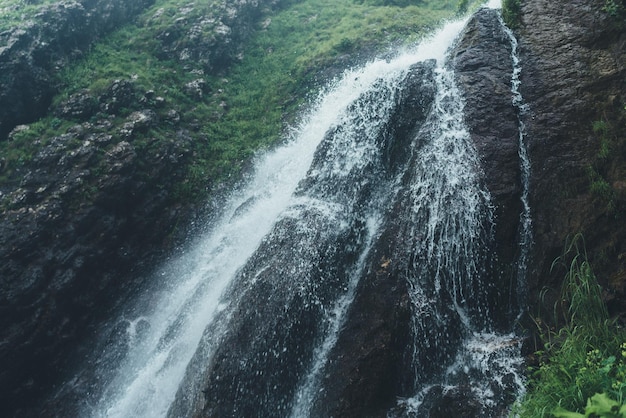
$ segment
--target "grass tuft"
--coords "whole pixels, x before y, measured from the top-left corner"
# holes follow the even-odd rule
[[[578,234],[566,247],[565,254],[554,262],[559,265],[568,260],[568,269],[559,300],[555,306],[555,311],[561,313],[566,323],[558,332],[547,329],[541,329],[544,349],[536,354],[542,359],[539,366],[529,370],[530,378],[527,395],[514,411],[520,417],[579,416],[570,414],[585,413],[586,407],[593,397],[593,404],[605,398],[621,404],[626,394],[626,332],[609,319],[608,311],[602,297],[602,290],[587,259],[582,236]],[[604,396],[594,398],[597,393]]]

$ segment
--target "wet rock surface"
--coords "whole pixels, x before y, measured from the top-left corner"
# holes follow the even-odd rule
[[[626,276],[626,229],[625,225],[626,201],[620,187],[626,176],[626,109],[626,29],[623,20],[611,16],[603,10],[604,2],[599,0],[552,1],[535,0],[522,3],[521,26],[516,32],[520,40],[522,92],[531,110],[526,120],[530,157],[532,165],[531,194],[535,244],[531,263],[530,292],[533,304],[540,304],[539,291],[545,286],[553,290],[546,299],[546,312],[550,312],[553,298],[557,297],[565,270],[561,268],[551,271],[552,262],[562,253],[566,241],[578,233],[583,233],[588,255],[605,293],[612,315],[624,316],[626,298],[624,283]],[[594,123],[606,124],[607,131],[594,129]],[[601,151],[603,142],[611,151],[603,157]]]
[[[511,84],[512,65],[510,40],[506,35],[498,18],[498,11],[491,9],[481,9],[471,18],[462,34],[459,42],[452,52],[451,65],[454,69],[457,82],[465,102],[465,121],[482,163],[483,180],[493,199],[496,222],[495,229],[496,241],[504,245],[497,246],[499,263],[502,268],[511,269],[515,262],[520,214],[522,210],[521,199],[522,186],[520,172],[518,116],[512,103]],[[514,271],[503,274],[503,279],[514,276]]]
[[[397,95],[394,107],[376,137],[367,139],[366,132],[352,132],[353,137],[342,137],[350,126],[365,126],[358,123],[342,125],[328,132],[317,151],[308,177],[301,182],[295,194],[303,201],[280,220],[239,274],[232,294],[242,296],[233,303],[233,311],[219,318],[205,330],[205,337],[194,357],[169,413],[173,417],[182,416],[289,415],[295,394],[315,359],[313,351],[332,320],[329,316],[340,296],[348,290],[361,252],[367,247],[367,218],[377,206],[385,206],[393,176],[406,165],[412,135],[426,117],[435,93],[433,78],[434,61],[414,66]],[[386,406],[396,386],[393,382],[399,364],[394,364],[397,355],[405,352],[408,321],[408,302],[397,311],[389,306],[406,290],[406,283],[400,282],[390,289],[385,286],[365,295],[374,296],[379,304],[366,307],[374,315],[384,316],[365,325],[375,327],[367,332],[360,328],[351,336],[372,337],[368,344],[352,355],[361,362],[366,354],[369,366],[380,360],[380,364],[369,372],[382,374],[373,380],[369,374],[363,374],[364,385],[358,385],[359,411]],[[337,143],[354,141],[364,148],[377,150],[365,165],[346,172],[332,169]],[[375,90],[359,98],[351,111],[355,120],[370,114],[378,106],[373,97],[389,94],[383,84],[380,91]],[[228,327],[207,364],[206,348],[222,327],[221,320],[228,320]],[[398,330],[388,330],[390,315],[400,315],[397,321]],[[389,346],[389,333],[396,340],[394,347]]]
[[[190,208],[177,204],[172,191],[175,183],[183,178],[182,164],[189,156],[189,138],[182,130],[154,150],[137,145],[132,129],[121,141],[122,134],[94,133],[92,124],[85,123],[74,128],[72,133],[54,138],[34,156],[32,169],[24,169],[20,184],[6,190],[0,227],[0,259],[5,260],[0,266],[1,291],[0,296],[0,357],[2,364],[0,375],[1,399],[7,410],[21,410],[24,415],[44,391],[60,377],[60,372],[71,364],[70,354],[79,340],[86,337],[86,329],[139,284],[143,273],[165,254],[172,243],[181,239],[174,227],[178,222],[190,219]],[[160,243],[147,247],[146,242]],[[128,278],[131,272],[136,281]]]

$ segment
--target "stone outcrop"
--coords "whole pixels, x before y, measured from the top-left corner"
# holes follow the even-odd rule
[[[538,294],[544,286],[552,290],[545,300],[547,313],[551,312],[553,300],[558,296],[565,269],[550,270],[552,263],[562,252],[567,240],[579,233],[583,234],[587,251],[606,296],[612,314],[623,316],[626,311],[626,225],[626,196],[624,185],[626,178],[626,56],[626,25],[622,18],[614,17],[605,12],[603,0],[530,0],[522,2],[521,24],[516,33],[520,40],[522,92],[529,106],[530,114],[526,121],[530,158],[532,163],[531,202],[533,217],[534,244],[529,281],[532,306],[539,304]],[[608,152],[601,151],[606,145]]]
[[[5,140],[9,132],[17,125],[31,122],[44,115],[56,90],[54,74],[60,69],[84,54],[93,41],[132,19],[152,4],[155,0],[139,0],[130,2],[125,0],[83,0],[81,1],[59,1],[45,6],[28,22],[16,28],[0,33],[0,141]]]
[[[187,66],[201,66],[206,72],[213,73],[223,69],[231,63],[240,59],[243,53],[242,44],[253,31],[258,21],[266,10],[286,2],[285,0],[240,0],[216,2],[202,14],[195,13],[196,6],[192,3],[178,10],[174,24],[168,26],[156,36],[160,44],[160,58],[176,60]],[[160,8],[146,23],[153,24],[159,22],[165,10]]]
[[[522,192],[519,155],[519,134],[517,113],[511,99],[511,75],[513,69],[511,55],[511,43],[498,18],[498,11],[491,9],[481,9],[471,19],[464,30],[457,45],[452,52],[450,64],[454,69],[458,85],[462,92],[465,103],[465,121],[482,163],[483,180],[493,199],[495,207],[495,228],[496,242],[503,244],[497,246],[499,264],[504,271],[503,280],[515,280],[515,266],[520,214],[522,210],[521,197]]]

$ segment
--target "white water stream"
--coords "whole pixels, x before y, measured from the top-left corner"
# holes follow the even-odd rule
[[[518,139],[519,143],[518,152],[520,160],[520,167],[522,187],[521,201],[522,203],[522,212],[520,215],[520,225],[519,242],[520,254],[518,264],[518,284],[523,286],[527,273],[529,252],[533,242],[532,231],[532,219],[529,199],[530,187],[531,163],[529,158],[526,140],[526,127],[524,121],[524,117],[528,114],[529,108],[520,91],[521,82],[520,77],[522,70],[518,49],[518,42],[514,34],[505,24],[500,15],[500,21],[505,32],[511,43],[511,58],[513,69],[511,80],[512,103],[517,110],[518,120]],[[518,293],[525,294],[525,289],[520,289]]]
[[[326,132],[340,121],[347,107],[381,78],[391,79],[401,77],[414,62],[434,58],[442,65],[447,48],[463,26],[464,22],[454,22],[412,51],[405,53],[390,61],[375,61],[360,69],[347,71],[341,79],[332,84],[316,103],[307,119],[295,130],[285,146],[258,158],[253,175],[248,185],[233,194],[225,203],[224,215],[196,245],[162,271],[164,287],[149,303],[143,303],[148,309],[137,308],[121,320],[127,323],[128,354],[115,371],[105,370],[110,376],[103,376],[101,381],[110,381],[99,401],[84,411],[86,415],[98,417],[154,417],[165,416],[205,329],[223,308],[222,296],[235,276],[292,202],[292,195],[311,164],[315,150]],[[337,321],[317,355],[321,363],[341,323],[341,315],[336,315]],[[343,299],[336,308],[343,311],[350,302],[349,292],[348,299]],[[302,391],[306,391],[314,383],[305,383]]]
[[[308,115],[280,148],[258,157],[248,183],[225,201],[223,215],[186,253],[163,268],[157,280],[164,284],[159,292],[128,310],[117,322],[126,324],[127,354],[111,371],[104,363],[99,380],[107,383],[102,395],[95,403],[85,407],[83,415],[97,417],[165,417],[207,328],[223,312],[228,312],[228,292],[239,273],[280,220],[296,216],[299,209],[312,202],[310,198],[294,195],[301,181],[317,174],[310,171],[315,152],[327,132],[344,122],[348,107],[380,81],[394,85],[404,78],[412,64],[429,59],[437,60],[437,124],[432,143],[425,147],[420,172],[412,189],[415,213],[429,212],[425,230],[413,232],[424,238],[419,249],[436,267],[434,281],[437,293],[446,287],[443,271],[456,271],[458,260],[471,260],[485,232],[482,228],[491,221],[489,194],[478,186],[479,164],[462,121],[463,106],[453,81],[453,74],[444,69],[446,53],[466,23],[462,20],[449,23],[414,49],[407,51],[388,61],[378,60],[357,69],[347,71],[321,94]],[[481,287],[467,281],[479,280],[480,265],[464,264],[462,273],[452,278],[449,290],[456,311],[467,332],[464,343],[450,363],[446,376],[469,372],[464,368],[479,370],[487,381],[497,381],[520,365],[519,345],[515,335],[499,335],[473,323],[469,306],[474,295],[466,293],[466,289]],[[290,415],[295,418],[307,416],[320,384],[320,378],[352,302],[367,252],[378,233],[380,214],[373,210],[366,219],[364,248],[342,296],[335,301],[327,316],[324,334],[314,350],[312,364],[296,391]],[[353,144],[342,151],[342,159],[328,162],[337,171],[351,170],[362,161],[369,149]],[[419,283],[414,283],[411,298],[418,315],[420,309],[429,309],[430,299],[420,292]],[[528,187],[526,182],[524,193],[523,229],[530,231],[530,210],[527,205]],[[421,391],[412,398],[402,401],[409,411],[418,411],[423,395]],[[332,211],[342,206],[326,202],[318,207]],[[491,397],[487,384],[482,395],[488,402]],[[523,125],[520,118],[520,143],[523,144]],[[500,2],[491,0],[489,7],[499,7]],[[452,220],[451,224],[441,225],[443,218]],[[527,162],[524,156],[520,144],[520,159]],[[522,231],[524,244],[529,235]],[[443,248],[442,241],[453,246]]]

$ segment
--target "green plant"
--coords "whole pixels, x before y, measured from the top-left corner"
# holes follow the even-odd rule
[[[553,415],[558,418],[583,418],[587,417],[608,418],[626,418],[626,405],[625,405],[610,398],[604,393],[598,393],[589,399],[585,408],[584,414],[568,411],[562,408],[556,410]]]
[[[606,205],[607,212],[612,213],[615,209],[615,200],[614,202],[615,194],[613,188],[608,182],[592,165],[587,168],[587,172],[590,182],[589,189],[592,195],[600,202]]]
[[[592,123],[592,128],[593,132],[600,135],[600,148],[596,157],[600,160],[605,160],[609,158],[610,152],[610,134],[611,128],[609,124],[604,120],[597,120]]]
[[[602,292],[587,258],[582,235],[577,235],[566,247],[564,255],[556,260],[553,267],[567,263],[567,272],[559,298],[554,309],[564,318],[565,324],[558,332],[545,328],[541,330],[544,349],[536,354],[542,359],[539,366],[531,369],[527,395],[516,409],[519,417],[546,417],[613,416],[609,415],[598,415],[599,408],[608,404],[612,407],[623,403],[626,393],[626,333],[610,319],[602,297]],[[580,415],[586,412],[588,406],[590,415]],[[599,393],[604,395],[594,396]]]
[[[29,21],[34,19],[39,11],[45,6],[54,2],[56,0],[42,0],[34,4],[27,4],[22,0],[4,0],[1,2],[0,13],[0,32],[24,25]]]
[[[502,15],[503,19],[509,28],[514,29],[518,27],[521,23],[521,0],[502,0]]]
[[[610,16],[617,19],[624,17],[626,13],[626,7],[623,2],[616,0],[605,0],[604,6],[603,6],[602,10]]]
[[[458,4],[457,5],[457,13],[460,15],[467,13],[469,4],[469,0],[459,0]]]

